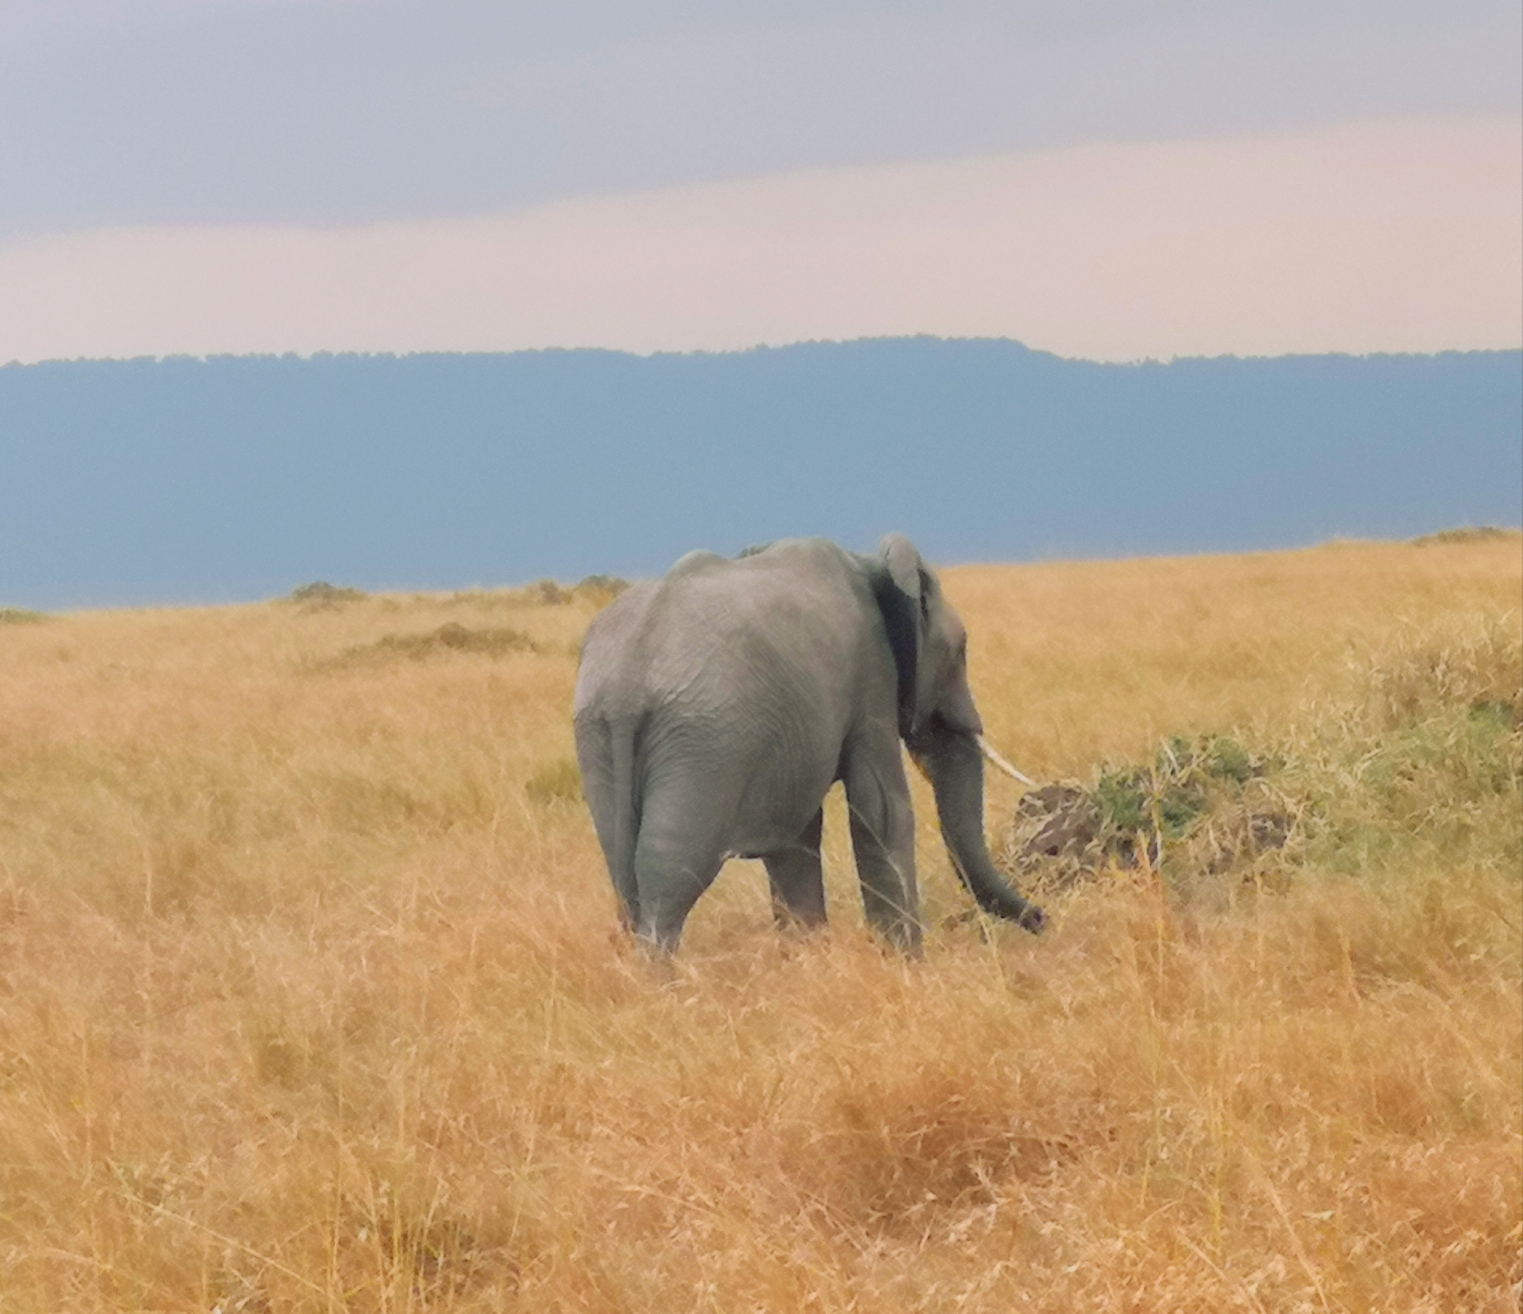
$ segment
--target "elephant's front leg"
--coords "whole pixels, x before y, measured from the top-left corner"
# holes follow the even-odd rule
[[[815,814],[796,842],[786,849],[764,855],[763,859],[769,878],[774,918],[780,929],[793,926],[811,929],[825,924],[826,918],[821,851],[823,808]]]
[[[914,817],[897,733],[874,736],[851,746],[846,757],[844,778],[854,854],[862,889],[865,913],[870,924],[897,946],[915,955],[920,951],[922,930],[920,922],[914,851]]]

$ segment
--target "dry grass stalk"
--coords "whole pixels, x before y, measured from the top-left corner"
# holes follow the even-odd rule
[[[372,598],[316,613],[267,607],[77,615],[0,631],[0,1311],[235,1310],[1514,1311],[1518,1305],[1523,1045],[1516,781],[1508,782],[1506,726],[1424,693],[1396,725],[1379,713],[1407,619],[1487,703],[1485,624],[1513,644],[1522,564],[1511,545],[1480,540],[1419,552],[1396,546],[1232,558],[948,570],[944,579],[973,636],[973,681],[992,741],[1039,777],[1087,779],[1096,763],[1150,761],[1163,735],[1233,731],[1244,744],[1289,743],[1326,788],[1295,877],[1278,896],[1249,881],[1218,901],[1176,898],[1149,853],[1061,897],[1047,937],[973,923],[933,931],[920,964],[887,955],[861,929],[837,800],[826,821],[833,932],[812,942],[777,938],[755,866],[728,873],[695,913],[681,960],[658,971],[615,935],[611,892],[569,766],[574,644],[597,603],[590,591],[514,614],[531,645],[488,660],[445,646],[425,660],[364,662],[306,679],[311,663],[415,625],[490,628],[492,599]],[[925,821],[920,854],[931,924],[967,906]],[[1020,791],[991,775],[991,812],[1009,814]],[[1362,734],[1380,754],[1344,752]]]

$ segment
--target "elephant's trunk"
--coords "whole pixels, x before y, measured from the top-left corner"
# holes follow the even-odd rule
[[[912,756],[932,783],[943,836],[958,875],[985,912],[1019,923],[1025,930],[1041,931],[1046,920],[1043,911],[1020,895],[993,864],[984,835],[983,760],[978,736],[950,729],[943,722],[935,721],[910,747]]]

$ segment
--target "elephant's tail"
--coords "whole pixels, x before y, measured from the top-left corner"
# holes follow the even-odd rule
[[[613,786],[613,805],[612,848],[608,856],[611,876],[629,929],[638,928],[640,916],[635,860],[639,826],[639,802],[636,773],[637,726],[634,721],[619,720],[611,723],[609,728]]]

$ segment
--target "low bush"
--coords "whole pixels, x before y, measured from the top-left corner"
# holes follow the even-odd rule
[[[452,653],[469,653],[494,657],[515,653],[538,651],[534,641],[522,631],[507,627],[485,627],[473,629],[452,620],[434,630],[416,634],[388,634],[372,643],[351,646],[332,658],[313,664],[318,669],[345,669],[357,666],[381,664],[398,659],[419,660]]]
[[[530,586],[527,593],[533,600],[543,605],[561,606],[569,604],[573,599],[574,595],[572,591],[564,588],[553,579],[543,579]]]
[[[1515,820],[1523,808],[1523,644],[1505,619],[1418,632],[1365,659],[1355,672],[1351,699],[1311,710],[1307,731],[1269,749],[1252,752],[1230,735],[1169,736],[1149,763],[1099,765],[1089,783],[1059,782],[1026,793],[1005,827],[1003,859],[1036,892],[1065,887],[1106,872],[1150,866],[1177,892],[1198,891],[1207,878],[1282,885],[1310,854],[1330,871],[1361,872],[1413,851],[1516,866],[1523,846]]]
[[[599,600],[607,600],[620,594],[629,587],[629,581],[616,576],[601,574],[585,576],[574,588],[577,594],[590,595]]]
[[[1286,794],[1278,782],[1283,763],[1277,757],[1251,754],[1229,735],[1171,736],[1162,743],[1153,761],[1145,765],[1101,765],[1088,786],[1066,781],[1026,793],[1006,828],[1003,857],[1034,890],[1062,888],[1111,870],[1150,866],[1178,885],[1202,876],[1254,874],[1265,854],[1279,854],[1298,833],[1304,803]]]
[[[1486,525],[1482,526],[1462,526],[1439,531],[1412,539],[1411,545],[1421,547],[1438,546],[1484,542],[1519,536],[1517,530],[1507,530],[1495,526]]]
[[[334,610],[353,602],[364,601],[368,595],[356,588],[334,585],[325,581],[319,580],[294,588],[285,600],[298,605],[305,611]]]

